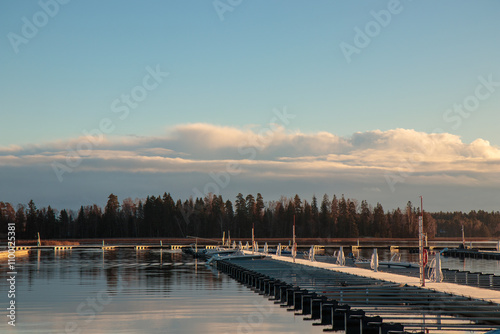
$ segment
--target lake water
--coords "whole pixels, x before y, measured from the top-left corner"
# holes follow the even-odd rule
[[[29,256],[17,257],[16,294],[16,327],[8,326],[7,309],[9,301],[6,264],[2,263],[0,285],[4,310],[0,329],[1,333],[187,333],[217,334],[234,333],[322,333],[322,327],[314,327],[300,316],[296,316],[242,285],[191,257],[159,250],[136,250],[126,249],[104,251],[100,250],[67,250],[57,251],[46,249],[31,252]]]
[[[442,268],[464,271],[476,272],[480,272],[484,274],[491,274],[500,275],[500,261],[492,260],[476,259],[466,258],[462,259],[458,258],[448,257],[441,256],[441,260]],[[406,250],[402,250],[398,253],[401,257],[401,261],[412,262],[418,263],[419,259],[419,254],[410,253]],[[378,249],[379,261],[389,261],[394,254],[387,249]],[[369,260],[374,250],[364,249],[359,252],[359,256]],[[429,255],[429,261],[433,260],[432,259],[431,255]]]

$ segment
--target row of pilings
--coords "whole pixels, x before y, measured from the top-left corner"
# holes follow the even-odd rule
[[[490,252],[474,250],[468,249],[458,248],[456,249],[448,249],[444,250],[442,254],[445,256],[449,256],[455,258],[462,258],[460,259],[467,258],[477,259],[494,260],[500,260],[500,252]]]
[[[216,261],[218,270],[225,273],[234,279],[297,314],[304,316],[304,320],[314,320],[313,325],[325,326],[327,330],[342,330],[349,334],[354,333],[375,333],[379,334],[411,332],[416,333],[438,333],[465,328],[479,333],[500,326],[500,305],[489,302],[422,288],[309,266],[268,259],[255,260],[239,259]]]
[[[348,304],[342,303],[315,292],[304,289],[255,271],[244,268],[229,261],[217,261],[217,269],[225,273],[237,281],[263,295],[267,296],[272,300],[293,311],[300,315],[305,316],[305,320],[313,320],[317,321],[312,325],[323,326],[331,326],[329,330],[337,331],[342,330],[349,334],[373,334],[404,333],[404,326],[398,323],[387,323],[379,316],[367,316],[363,310],[357,309],[352,309]]]

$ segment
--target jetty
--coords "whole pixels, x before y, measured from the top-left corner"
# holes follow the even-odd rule
[[[396,274],[309,260],[287,256],[269,255],[262,260],[222,260],[216,262],[217,269],[298,315],[304,316],[304,320],[312,320],[314,325],[323,326],[325,331],[337,331],[342,330],[348,333],[435,333],[444,333],[452,331],[471,331],[481,333],[500,327],[500,291],[451,283],[426,282],[425,287],[421,286],[420,278]],[[253,251],[243,251],[252,255]]]

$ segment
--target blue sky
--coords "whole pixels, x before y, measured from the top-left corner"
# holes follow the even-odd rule
[[[146,147],[166,150],[179,159],[189,157],[190,161],[214,164],[215,173],[228,158],[237,161],[248,157],[234,154],[234,146],[204,146],[207,132],[226,138],[244,138],[226,133],[240,131],[248,137],[275,122],[273,110],[286,108],[295,117],[283,125],[283,136],[291,142],[276,144],[274,135],[253,161],[271,174],[272,168],[264,163],[282,161],[294,154],[309,158],[311,164],[329,154],[361,152],[352,136],[359,132],[359,138],[384,138],[382,147],[376,142],[369,143],[382,159],[402,133],[415,139],[436,132],[445,133],[454,145],[441,148],[454,157],[447,160],[448,167],[429,167],[430,161],[413,163],[400,184],[406,191],[390,189],[384,176],[401,170],[401,161],[408,160],[409,146],[400,147],[391,165],[364,161],[365,174],[378,179],[379,184],[356,185],[359,175],[350,181],[350,172],[329,167],[338,180],[334,181],[326,175],[312,175],[309,169],[293,172],[286,181],[275,177],[262,183],[265,200],[298,193],[309,199],[312,194],[351,193],[353,197],[382,203],[388,208],[400,206],[424,193],[436,197],[435,209],[498,209],[500,187],[492,181],[498,172],[500,134],[498,130],[500,94],[500,45],[498,41],[500,3],[496,1],[300,1],[219,1],[232,9],[218,14],[213,1],[70,1],[63,5],[55,1],[8,1],[0,3],[0,79],[2,120],[0,127],[0,165],[1,199],[16,203],[35,198],[41,205],[70,206],[103,202],[111,191],[122,197],[141,197],[166,191],[185,199],[211,181],[206,172],[196,169],[188,173],[154,170],[146,163],[130,169],[105,164],[124,146],[136,153]],[[98,129],[102,119],[109,119],[114,129],[106,134],[106,156],[103,143],[92,147],[92,152],[61,181],[55,175],[50,163],[57,161],[63,164],[71,145],[76,145],[84,130]],[[170,73],[122,119],[113,111],[112,103],[142,86],[150,68]],[[246,169],[219,192],[228,199],[240,192],[258,192],[259,176]],[[337,151],[328,144],[314,155],[297,144],[297,136],[309,136],[320,146],[323,131],[351,144]],[[43,17],[43,6],[54,12],[35,34],[16,46],[11,42],[13,34],[23,38],[23,17],[32,24]],[[341,42],[356,46],[356,27],[364,32],[378,25],[368,44],[347,60],[340,47]],[[451,173],[476,173],[467,185],[453,179],[437,189],[434,181],[427,183],[417,177],[420,171],[445,180]],[[475,166],[453,171],[453,166],[473,156]],[[390,9],[395,9],[383,26],[374,19]],[[453,106],[468,101],[470,111],[454,112]],[[198,140],[185,146],[175,147],[181,139],[187,142],[193,138]],[[123,187],[123,179],[135,180],[131,187]],[[484,194],[472,202],[466,194]],[[478,85],[483,98],[474,100]],[[72,193],[75,186],[80,186],[79,195]],[[380,175],[369,172],[385,168]],[[457,199],[457,189],[465,196]],[[203,152],[214,153],[202,158]],[[14,165],[12,157],[20,158]]]

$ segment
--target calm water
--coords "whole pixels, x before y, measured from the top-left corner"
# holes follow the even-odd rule
[[[491,274],[500,275],[500,261],[491,260],[475,259],[466,258],[462,259],[442,256],[441,258],[442,268],[474,272],[480,272],[486,274]],[[411,254],[406,250],[401,250],[399,254],[401,255],[401,261],[405,261],[418,263],[418,254]],[[380,261],[389,261],[393,254],[387,249],[379,249],[378,253]],[[368,249],[364,249],[360,251],[360,256],[367,259],[371,257],[373,251]],[[431,260],[431,256],[429,256],[429,261]]]
[[[190,257],[158,250],[113,250],[109,251],[93,250],[68,250],[64,251],[42,250],[33,252],[28,256],[17,259],[16,295],[16,327],[8,326],[5,307],[0,325],[0,333],[184,333],[223,333],[321,333],[323,328],[315,327],[300,316],[296,316],[224,275],[195,261]],[[2,264],[0,285],[2,293],[2,305],[8,306],[6,265]]]

